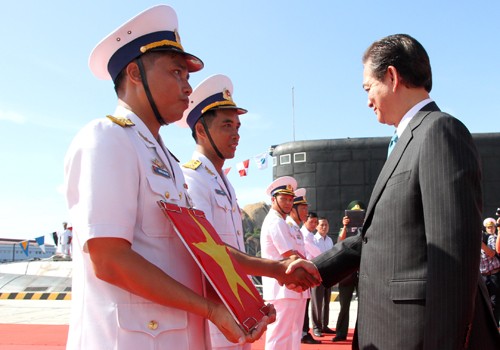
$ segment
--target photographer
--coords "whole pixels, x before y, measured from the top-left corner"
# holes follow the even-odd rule
[[[485,232],[483,232],[483,239],[481,245],[481,252],[480,271],[487,287],[497,327],[498,327],[500,319],[500,260],[499,255],[495,250],[498,237],[496,230],[497,222],[492,218],[488,218],[483,221]]]

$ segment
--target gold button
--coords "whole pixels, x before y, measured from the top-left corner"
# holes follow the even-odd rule
[[[179,193],[179,199],[182,199],[182,193]]]
[[[148,328],[151,330],[156,330],[158,327],[158,322],[154,320],[151,320],[148,324]]]
[[[169,192],[168,191],[167,193],[166,191],[165,196],[168,200],[170,196]]]
[[[237,235],[240,235],[241,234],[239,230],[237,230]]]

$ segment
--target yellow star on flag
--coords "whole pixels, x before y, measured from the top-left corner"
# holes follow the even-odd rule
[[[203,233],[207,241],[192,244],[199,249],[210,255],[221,268],[231,289],[243,308],[243,305],[237,287],[239,285],[249,293],[255,300],[255,297],[235,269],[225,245],[220,245],[215,242],[204,226],[200,224],[198,220],[197,221],[190,211],[189,214]]]

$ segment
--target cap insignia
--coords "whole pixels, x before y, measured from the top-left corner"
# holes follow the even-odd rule
[[[123,117],[116,117],[109,115],[106,117],[116,124],[120,125],[122,127],[126,127],[135,126],[135,125],[130,119]]]
[[[233,101],[231,94],[231,93],[228,89],[224,88],[223,91],[223,98],[230,101]]]

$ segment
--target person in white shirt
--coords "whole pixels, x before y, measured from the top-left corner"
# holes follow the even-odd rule
[[[314,244],[314,235],[311,231],[315,231],[318,221],[317,215],[314,212],[312,216],[309,216],[308,205],[309,207],[306,197],[306,188],[300,188],[295,191],[295,196],[293,202],[293,207],[286,221],[289,225],[293,234],[300,234],[304,242],[305,256],[308,260],[314,257],[321,253],[318,247]],[[320,344],[321,341],[314,339],[309,332],[309,326],[308,307],[310,299],[310,291],[301,295],[306,298],[306,303],[304,311],[303,324],[301,338],[301,343],[310,344]],[[305,222],[309,221],[307,225],[311,230],[310,232],[306,227]],[[300,228],[303,223],[304,225]]]
[[[329,309],[331,294],[331,288],[326,288],[322,285],[312,288],[311,295],[313,334],[317,337],[321,337],[325,334],[335,334],[335,332],[328,327],[329,319]],[[314,237],[314,241],[316,245],[322,253],[326,252],[333,247],[333,240],[328,236],[329,228],[329,221],[324,217],[320,217],[318,221],[317,232]]]

